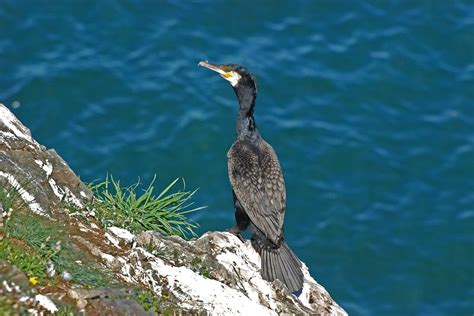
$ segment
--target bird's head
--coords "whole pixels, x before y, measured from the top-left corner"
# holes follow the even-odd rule
[[[215,65],[211,64],[206,61],[201,61],[198,65],[212,70],[218,73],[225,79],[230,82],[235,91],[241,88],[251,88],[256,90],[256,79],[247,69],[242,66],[235,64],[225,64]]]
[[[242,66],[234,64],[227,64],[215,65],[211,64],[206,61],[201,61],[198,65],[212,70],[218,73],[231,84],[239,102],[239,111],[243,116],[248,117],[252,116],[256,98],[257,90],[255,77],[245,68]]]

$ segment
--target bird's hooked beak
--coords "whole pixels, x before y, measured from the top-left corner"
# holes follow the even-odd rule
[[[232,86],[236,86],[239,81],[241,78],[240,74],[232,70],[228,70],[224,68],[225,66],[211,64],[206,61],[200,61],[198,65],[209,69],[214,71],[218,73],[225,79],[230,82]]]
[[[222,69],[218,66],[217,65],[213,65],[209,63],[206,61],[200,61],[198,65],[212,70],[219,73],[223,77],[228,73]]]

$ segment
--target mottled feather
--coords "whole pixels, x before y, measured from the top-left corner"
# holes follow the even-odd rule
[[[260,144],[255,144],[247,140],[238,139],[232,146],[227,154],[228,162],[228,171],[231,184],[234,191],[239,201],[252,222],[275,246],[279,247],[283,234],[283,226],[286,198],[284,179],[278,159],[272,147],[262,139],[259,140]]]

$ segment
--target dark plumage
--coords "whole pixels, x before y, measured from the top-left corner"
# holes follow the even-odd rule
[[[301,290],[303,282],[303,275],[300,261],[289,248],[284,239],[283,232],[283,226],[286,202],[286,194],[283,174],[276,154],[272,147],[263,139],[257,129],[253,115],[257,89],[255,77],[242,66],[232,64],[220,65],[212,65],[206,62],[200,62],[199,65],[206,67],[219,73],[222,77],[230,82],[237,96],[239,103],[239,111],[237,119],[237,137],[227,154],[228,162],[228,172],[233,191],[235,214],[237,225],[231,230],[241,238],[240,232],[250,227],[252,232],[252,245],[261,256],[262,272],[262,277],[270,282],[278,278],[293,292]]]

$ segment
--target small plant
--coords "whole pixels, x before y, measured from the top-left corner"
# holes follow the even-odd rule
[[[77,311],[74,307],[70,305],[65,305],[67,306],[60,307],[59,310],[55,313],[53,314],[56,316],[68,316],[83,315]]]
[[[155,311],[159,311],[160,307],[159,305],[160,301],[160,298],[155,295],[151,292],[146,291],[142,291],[136,294],[136,301],[138,301],[146,311],[151,311],[149,310]]]
[[[46,268],[49,262],[53,263],[54,269],[58,274],[64,271],[68,271],[72,276],[73,282],[89,286],[104,286],[113,284],[113,280],[104,272],[103,272],[91,262],[78,263],[84,259],[79,250],[64,233],[64,227],[59,223],[52,223],[40,216],[35,214],[29,214],[17,213],[8,223],[5,228],[7,237],[4,241],[13,240],[20,240],[33,250],[27,251],[23,250],[23,256],[11,257],[4,258],[8,261],[13,264],[24,257],[39,260],[35,260],[41,269],[36,270],[31,275],[26,269],[19,267],[31,277],[37,278],[40,282],[45,279]],[[25,259],[25,263],[30,261]],[[9,250],[4,253],[8,254]]]
[[[197,266],[201,264],[202,262],[202,260],[198,257],[194,257],[191,262],[190,264],[193,266]]]
[[[26,202],[23,199],[18,191],[20,189],[13,186],[9,183],[5,181],[0,181],[0,229],[1,231],[8,222],[11,217],[13,210],[25,209],[27,206]]]
[[[104,226],[116,226],[131,230],[133,232],[137,232],[149,230],[157,231],[165,235],[177,235],[186,238],[188,234],[195,235],[194,229],[199,226],[188,218],[187,214],[204,208],[205,207],[190,208],[194,204],[189,200],[197,190],[191,192],[178,190],[177,192],[169,193],[171,189],[175,186],[179,179],[176,179],[170,184],[157,196],[154,195],[154,184],[156,179],[156,175],[142,194],[136,194],[140,184],[140,180],[136,183],[127,187],[122,187],[119,181],[114,180],[112,176],[107,176],[106,180],[102,183],[94,184],[90,186],[95,196],[92,206],[95,211],[97,218],[101,221]]]
[[[10,209],[21,209],[27,207],[26,202],[22,198],[18,190],[26,184],[27,184],[27,181],[22,181],[19,188],[12,186],[8,181],[2,180],[4,181],[0,181],[0,204],[4,211],[8,211]]]
[[[202,260],[202,259],[198,257],[194,257],[190,263],[191,265],[191,269],[196,272],[198,272],[198,273],[206,278],[210,279],[214,279],[214,278],[211,274],[209,269]]]
[[[42,256],[33,251],[27,247],[18,242],[5,238],[5,239],[0,240],[0,259],[5,260],[11,264],[17,266],[21,270],[25,272],[29,277],[37,279],[41,281],[46,280],[45,265],[46,261]]]
[[[160,315],[176,315],[175,310],[177,306],[175,304],[175,298],[171,292],[167,288],[162,288],[160,295],[155,294],[148,290],[139,290],[135,292],[133,299],[139,303],[147,312],[150,311],[157,313]]]

